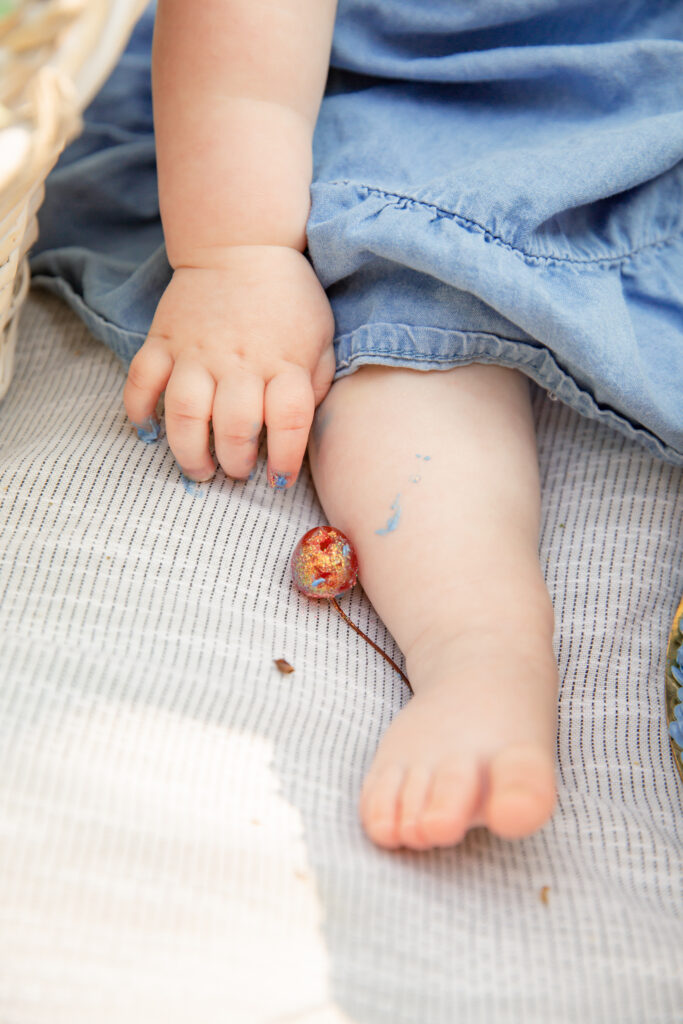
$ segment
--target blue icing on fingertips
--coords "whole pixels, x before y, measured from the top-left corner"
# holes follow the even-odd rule
[[[683,668],[678,664],[675,663],[671,665],[671,672],[673,676],[677,683],[683,686]]]
[[[161,428],[160,422],[154,416],[149,416],[139,424],[134,422],[133,425],[136,429],[138,438],[146,444],[153,443],[159,439]]]
[[[669,733],[672,739],[677,743],[679,747],[683,747],[683,724],[678,721],[672,721],[669,726]]]
[[[269,469],[268,472],[268,483],[272,488],[281,489],[285,489],[292,476],[292,473],[279,473]]]
[[[181,472],[181,481],[186,492],[187,493],[194,498],[201,495],[201,483],[190,479]]]
[[[399,502],[400,496],[399,492],[390,507],[394,510],[394,513],[387,522],[386,527],[374,531],[378,535],[385,535],[390,532],[392,532],[397,528],[401,513]]]

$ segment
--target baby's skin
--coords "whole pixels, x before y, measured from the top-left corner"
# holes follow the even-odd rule
[[[219,465],[229,477],[248,478],[256,460],[261,426],[267,428],[269,481],[273,487],[292,487],[308,446],[317,491],[329,522],[349,535],[358,552],[362,585],[406,657],[406,668],[414,693],[386,731],[362,787],[359,816],[369,837],[381,847],[422,849],[455,844],[476,824],[506,838],[526,836],[547,822],[555,803],[554,763],[557,673],[552,647],[553,614],[538,562],[539,484],[527,382],[516,370],[475,364],[437,372],[368,365],[334,383],[333,316],[325,293],[303,253],[309,204],[312,135],[324,86],[334,17],[334,0],[206,0],[199,5],[159,0],[153,56],[154,107],[162,220],[173,276],[127,379],[123,400],[132,423],[151,425],[164,390],[167,441],[187,478],[208,480]],[[209,425],[213,424],[215,460],[209,448]]]

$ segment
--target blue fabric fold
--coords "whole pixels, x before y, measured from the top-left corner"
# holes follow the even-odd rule
[[[433,371],[479,360],[517,367],[567,404],[639,441],[655,454],[683,465],[683,2],[605,0],[599,5],[573,0],[430,0],[341,0],[333,43],[330,75],[314,139],[314,175],[308,235],[310,261],[327,290],[335,316],[338,377],[371,362]],[[67,150],[49,179],[32,266],[35,280],[59,292],[126,363],[141,345],[169,276],[158,209],[149,69],[154,9],[148,8],[117,68],[86,114],[84,134]]]

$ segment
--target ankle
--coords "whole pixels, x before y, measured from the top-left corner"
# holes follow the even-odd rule
[[[481,593],[469,605],[449,603],[448,608],[438,610],[430,621],[404,650],[407,674],[415,693],[442,683],[446,685],[454,678],[480,674],[486,665],[499,671],[506,664],[515,664],[515,676],[524,668],[530,677],[544,676],[556,680],[557,668],[553,647],[554,616],[548,592],[544,585],[530,588],[522,594],[518,589],[514,595],[491,594],[488,602]]]

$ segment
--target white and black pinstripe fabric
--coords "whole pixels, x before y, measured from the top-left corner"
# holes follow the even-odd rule
[[[263,465],[247,485],[218,477],[193,495],[185,490],[165,441],[146,447],[127,425],[121,402],[122,370],[56,299],[33,295],[24,312],[16,377],[0,411],[1,603],[0,698],[0,1024],[338,1024],[552,1024],[556,1022],[660,1024],[682,1021],[683,788],[673,766],[663,714],[663,666],[668,625],[683,585],[682,473],[540,394],[535,397],[544,492],[543,558],[557,613],[562,684],[559,729],[560,809],[548,827],[524,842],[507,843],[475,830],[458,849],[421,854],[379,852],[364,838],[355,815],[359,788],[380,736],[405,695],[401,681],[331,610],[297,595],[289,584],[288,559],[301,533],[323,520],[307,473],[287,495],[268,489]],[[359,588],[350,597],[351,615],[381,644],[396,650]],[[296,666],[293,675],[279,675],[272,662],[282,656]]]

